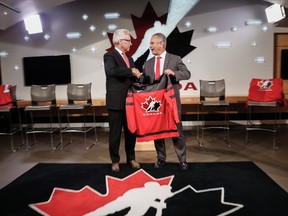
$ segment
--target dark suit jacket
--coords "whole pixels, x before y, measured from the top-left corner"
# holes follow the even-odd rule
[[[176,76],[177,77],[171,77],[171,79],[175,93],[177,99],[178,111],[181,111],[181,107],[180,94],[179,87],[178,85],[180,80],[188,80],[191,76],[191,74],[182,60],[179,56],[168,53],[166,53],[166,57],[165,57],[163,70],[168,69],[170,69],[175,72]],[[140,82],[151,84],[154,82],[155,78],[154,66],[155,64],[155,57],[154,57],[150,59],[145,63],[143,73],[144,71],[143,78],[143,80],[141,77]]]
[[[121,110],[125,109],[125,103],[128,90],[131,85],[135,80],[132,74],[132,68],[135,67],[133,59],[129,55],[128,57],[130,64],[131,69],[127,67],[122,57],[116,49],[112,51],[104,54],[104,62],[106,77],[106,105],[107,109],[116,110]]]

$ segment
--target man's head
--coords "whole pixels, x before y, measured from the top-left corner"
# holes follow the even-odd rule
[[[130,49],[131,44],[132,46],[130,32],[128,30],[124,29],[119,29],[115,31],[113,35],[113,44],[122,51],[124,52],[128,52]]]
[[[162,54],[165,50],[166,48],[166,44],[167,40],[165,35],[161,33],[157,33],[153,35],[152,36],[150,40],[150,46],[149,46],[151,51],[153,55],[158,56]]]

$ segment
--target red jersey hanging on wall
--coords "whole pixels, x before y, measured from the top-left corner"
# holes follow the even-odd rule
[[[175,94],[169,76],[163,75],[159,82],[149,85],[140,85],[136,84],[132,86],[132,87],[128,93],[126,100],[126,109],[128,125],[129,130],[133,133],[136,132],[137,134],[137,141],[141,142],[164,138],[179,137],[176,124],[180,122],[178,116],[178,112]]]

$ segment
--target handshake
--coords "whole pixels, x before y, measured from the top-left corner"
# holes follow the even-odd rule
[[[132,72],[133,76],[137,77],[138,80],[141,76],[143,74],[136,68],[132,68]]]

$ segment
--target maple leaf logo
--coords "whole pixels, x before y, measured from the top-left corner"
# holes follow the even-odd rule
[[[269,80],[260,80],[262,81],[258,81],[257,85],[259,86],[259,90],[262,91],[272,91],[271,87],[273,86],[273,81]]]
[[[75,216],[84,215],[94,211],[105,205],[114,201],[118,198],[122,196],[128,191],[139,188],[147,187],[147,183],[154,185],[163,186],[170,186],[174,176],[170,176],[162,178],[156,179],[148,174],[142,168],[134,173],[122,179],[120,179],[110,176],[106,176],[106,194],[102,194],[88,186],[86,186],[79,190],[72,190],[60,188],[54,188],[54,189],[48,201],[39,203],[31,204],[29,206],[36,211],[44,215],[62,216],[64,215]]]
[[[138,48],[141,47],[141,43],[144,37],[146,32],[153,27],[156,21],[162,25],[166,25],[167,21],[168,13],[158,17],[150,2],[149,1],[141,17],[136,16],[131,14],[131,19],[133,23],[134,31],[135,29],[136,38],[131,37],[131,42],[133,45],[127,53],[129,56],[133,56],[136,53]],[[185,32],[180,32],[176,26],[175,28],[167,37],[167,51],[173,54],[178,55],[182,58],[195,49],[196,47],[190,45],[191,39],[194,31],[193,30]],[[148,45],[146,49],[146,50],[138,56],[134,58],[134,62],[136,67],[141,71],[143,70],[143,66],[149,55],[150,51]],[[110,51],[114,49],[113,41],[113,33],[107,33],[111,46],[105,50]]]
[[[160,106],[161,108],[161,103],[160,101],[156,101],[156,99],[151,97],[150,95],[148,99],[147,97],[146,100],[144,103],[141,103],[141,108],[145,110],[147,112],[159,112]]]
[[[72,190],[55,187],[48,201],[28,205],[33,209],[43,215],[60,216],[68,215],[71,216],[78,216],[83,215],[87,216],[112,215],[118,211],[128,216],[136,216],[145,215],[152,207],[157,211],[152,215],[162,215],[162,212],[165,208],[165,214],[172,215],[177,215],[177,207],[182,208],[189,208],[188,215],[194,215],[193,210],[197,207],[190,203],[198,203],[204,199],[212,209],[213,204],[218,206],[208,214],[223,216],[231,214],[244,207],[242,204],[234,203],[225,201],[225,191],[223,187],[213,188],[198,190],[190,185],[188,185],[175,191],[172,190],[172,182],[174,175],[161,178],[154,178],[142,169],[141,169],[122,179],[110,176],[106,176],[106,193],[102,194],[88,186],[86,186],[79,190]],[[184,195],[184,201],[189,200],[190,205],[182,206],[174,202]],[[204,204],[205,211],[207,210]],[[217,202],[214,200],[220,200]]]

